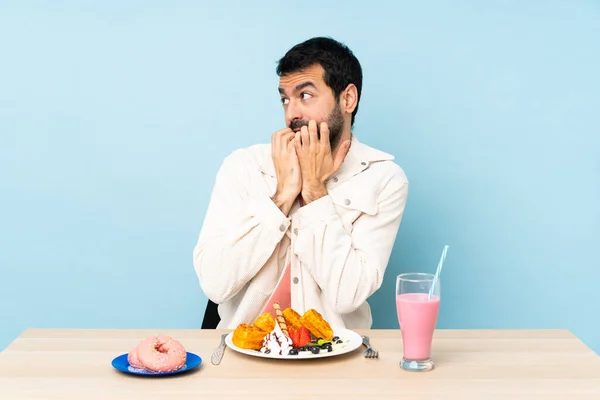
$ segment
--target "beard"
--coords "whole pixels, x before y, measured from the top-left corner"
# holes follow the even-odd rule
[[[343,115],[339,103],[336,103],[332,111],[327,118],[323,121],[317,121],[317,135],[320,140],[320,122],[326,122],[328,126],[329,130],[329,136],[330,146],[332,150],[337,148],[343,131],[344,124]],[[308,126],[308,121],[302,120],[295,120],[290,123],[289,128],[295,131],[300,129],[303,126]]]

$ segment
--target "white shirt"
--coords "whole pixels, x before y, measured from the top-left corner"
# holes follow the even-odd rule
[[[402,169],[394,161],[392,156],[361,143],[353,136],[350,149],[339,171],[326,182],[327,195],[300,208],[296,201],[287,218],[272,200],[277,184],[270,144],[262,144],[235,151],[225,159],[218,173],[203,226],[193,253],[193,263],[202,288],[207,297],[217,304],[221,321],[218,328],[233,329],[240,323],[252,323],[263,310],[289,263],[291,270],[291,307],[301,315],[313,307],[334,327],[354,329],[369,329],[373,322],[367,298],[380,288],[405,207],[409,183]]]

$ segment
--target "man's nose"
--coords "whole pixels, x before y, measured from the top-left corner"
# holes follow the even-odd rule
[[[301,120],[302,118],[302,114],[301,109],[297,103],[293,101],[290,101],[287,106],[285,114],[286,122],[287,126],[289,127],[291,122],[295,120]]]

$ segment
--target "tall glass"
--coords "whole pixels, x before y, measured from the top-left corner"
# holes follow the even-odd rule
[[[438,317],[440,302],[440,280],[437,281],[430,298],[429,293],[434,281],[434,275],[423,273],[405,273],[397,276],[396,289],[396,305],[403,343],[403,358],[400,365],[403,369],[410,371],[429,371],[435,368],[430,356],[433,336]]]

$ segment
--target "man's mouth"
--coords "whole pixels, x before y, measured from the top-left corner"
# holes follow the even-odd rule
[[[301,130],[303,126],[307,126],[308,128],[308,125],[300,125],[302,126],[298,126],[290,127],[294,133],[298,133],[302,131]],[[317,133],[320,134],[320,127],[321,126],[317,125]]]
[[[299,120],[295,120],[291,122],[289,126],[292,130],[292,131],[296,133],[300,132],[302,127],[305,126],[309,125],[303,121]]]

